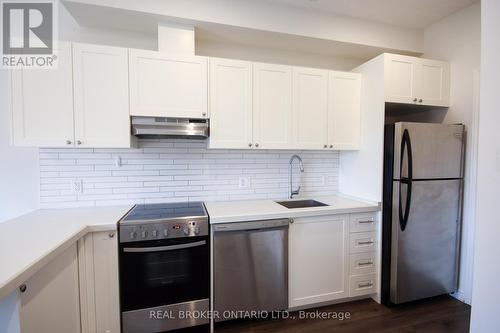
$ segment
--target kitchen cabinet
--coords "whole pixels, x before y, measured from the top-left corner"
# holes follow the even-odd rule
[[[328,148],[338,150],[359,149],[360,141],[360,123],[361,84],[361,75],[356,73],[330,71],[329,76],[328,120]]]
[[[349,215],[333,215],[327,216],[296,218],[290,226],[289,235],[289,307],[296,307],[344,298],[349,295],[349,247],[348,243],[349,237]]]
[[[252,118],[253,114],[252,101],[252,74],[253,67],[251,62],[214,58],[210,58],[210,127],[209,148],[235,148],[240,149],[253,147],[253,129]]]
[[[58,64],[57,69],[17,69],[11,71],[11,79],[12,141],[13,145],[18,146],[63,147],[72,146],[74,141],[72,57],[72,50],[71,43],[59,41],[57,50]]]
[[[82,330],[89,333],[97,332],[116,333],[120,333],[120,315],[118,273],[118,248],[116,232],[112,231],[110,232],[96,232],[88,234],[78,242],[78,260],[80,279]]]
[[[292,135],[292,67],[280,65],[259,63],[254,63],[253,68],[253,135],[255,148],[270,149],[288,149],[293,148]]]
[[[208,81],[207,58],[198,56],[179,56],[153,51],[130,49],[129,54],[130,105],[130,115],[137,116],[171,117],[190,118],[208,118]]]
[[[20,330],[25,333],[81,332],[80,321],[77,246],[73,245],[59,255],[31,277],[18,290]]]
[[[17,146],[58,147],[93,147],[128,148],[135,145],[135,138],[131,137],[128,95],[128,58],[127,49],[122,48],[78,43],[58,42],[58,68],[50,70],[12,70],[12,122],[13,144]]]
[[[445,107],[449,106],[450,82],[450,73],[449,64],[442,61],[392,54],[384,54],[384,66],[385,102],[410,104]]]
[[[77,146],[86,147],[130,147],[131,143],[128,92],[128,53],[126,48],[84,44],[73,44],[74,102],[75,132],[75,142]]]
[[[295,149],[323,149],[328,147],[327,142],[327,136],[328,94],[329,75],[327,70],[298,67],[293,67],[292,73],[293,87],[293,137],[292,144]]]

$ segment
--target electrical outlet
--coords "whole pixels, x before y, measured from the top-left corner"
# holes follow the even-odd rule
[[[83,192],[83,180],[81,179],[75,179],[71,181],[71,186],[73,193],[78,194],[84,193]]]
[[[250,179],[247,177],[239,177],[239,188],[249,188],[250,186]]]

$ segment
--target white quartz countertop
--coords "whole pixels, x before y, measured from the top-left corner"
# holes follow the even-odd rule
[[[329,196],[309,198],[323,203],[329,206],[289,209],[277,203],[273,200],[253,200],[237,201],[215,202],[206,202],[205,205],[210,218],[210,224],[222,223],[238,222],[267,219],[288,218],[323,215],[349,213],[377,211],[381,209],[379,203],[345,197],[340,195],[334,196]],[[297,198],[293,200],[304,200],[304,198]]]
[[[74,243],[88,232],[103,231],[116,231],[117,223],[133,206],[129,206],[118,206],[64,209],[46,209],[38,210],[8,221],[0,223],[0,299],[8,295],[37,271]]]

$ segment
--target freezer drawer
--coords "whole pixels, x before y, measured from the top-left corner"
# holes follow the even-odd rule
[[[288,309],[288,219],[282,220],[259,221],[239,223],[231,223],[214,227],[214,309],[220,314],[216,321],[235,319],[234,314],[228,317],[223,314],[232,311],[273,311]]]

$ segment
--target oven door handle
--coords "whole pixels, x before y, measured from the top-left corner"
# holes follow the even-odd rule
[[[195,247],[202,246],[206,244],[206,240],[200,241],[184,244],[172,245],[168,246],[148,247],[137,248],[131,247],[133,248],[123,248],[124,253],[125,252],[134,253],[143,253],[154,252],[167,251],[183,249]]]

